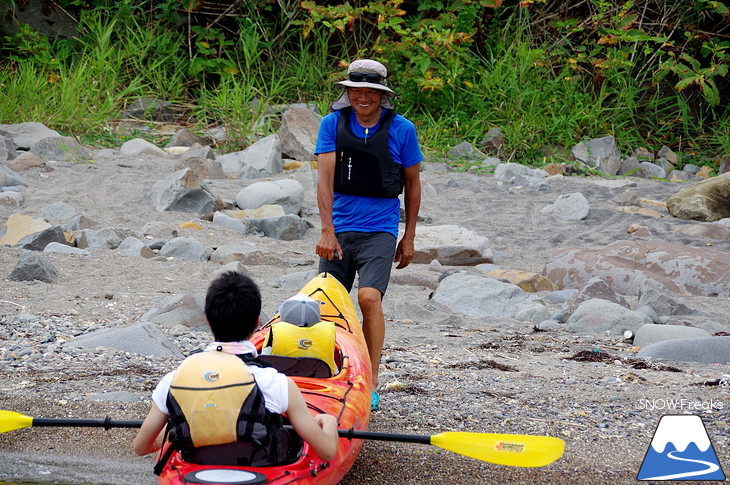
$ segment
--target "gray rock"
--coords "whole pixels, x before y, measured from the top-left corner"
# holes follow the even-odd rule
[[[674,182],[678,181],[689,182],[694,182],[701,181],[702,179],[688,172],[673,170],[668,175],[668,179]]]
[[[240,245],[223,245],[216,247],[210,257],[210,261],[214,263],[221,263],[225,260],[228,262],[236,260],[241,261],[245,256],[259,250],[251,243],[244,243]]]
[[[250,276],[249,272],[243,264],[239,261],[232,261],[223,265],[219,268],[211,275],[211,279],[215,279],[219,276],[227,272],[231,271],[239,273],[243,275]]]
[[[468,142],[462,142],[451,148],[446,154],[446,158],[453,160],[457,160],[475,162],[479,162],[487,158],[487,155],[478,150],[478,149]]]
[[[149,97],[142,97],[134,100],[123,114],[124,118],[132,118],[143,119],[161,122],[173,122],[173,112],[171,108],[172,103]]]
[[[616,303],[600,299],[593,299],[582,302],[567,320],[567,330],[576,333],[586,333],[595,335],[604,334],[615,337],[622,336],[627,329],[635,334],[641,326],[653,323],[649,317],[641,313],[630,310]]]
[[[207,249],[203,244],[196,239],[183,237],[178,237],[170,240],[161,248],[158,255],[161,257],[170,258],[170,257],[194,261],[199,261],[203,262],[208,260]]]
[[[685,362],[692,362],[710,364],[724,364],[730,362],[730,337],[726,336],[714,337],[665,340],[651,344],[639,350],[636,357],[657,360],[665,360]]]
[[[20,192],[14,191],[5,191],[0,188],[0,205],[4,205],[11,206],[17,208],[23,204],[24,200],[23,196]]]
[[[571,151],[575,160],[580,162],[591,168],[602,172],[606,174],[613,175],[617,174],[621,165],[621,154],[613,136],[610,135],[605,137],[578,143]]]
[[[518,312],[535,299],[534,295],[526,292],[515,285],[499,281],[495,279],[471,274],[455,273],[443,279],[433,294],[432,302],[441,309],[467,315],[473,317],[503,317],[514,318]]]
[[[540,303],[534,302],[517,311],[517,313],[514,318],[521,321],[528,321],[535,324],[547,320],[551,317],[551,312],[546,306]]]
[[[543,321],[536,324],[535,328],[540,331],[559,330],[565,329],[565,325],[559,321],[552,319],[548,319]]]
[[[635,311],[642,313],[646,315],[651,319],[654,324],[662,324],[663,322],[661,318],[657,313],[651,306],[645,305],[641,305],[636,308]]]
[[[662,146],[656,156],[657,159],[663,159],[671,163],[676,165],[678,163],[679,159],[678,155],[674,152],[667,146]]]
[[[618,175],[631,176],[637,177],[642,175],[642,167],[639,160],[635,157],[630,157],[623,160],[617,173]]]
[[[28,186],[24,179],[19,175],[11,169],[4,164],[0,163],[0,187],[5,187],[22,186],[26,187]]]
[[[248,219],[242,219],[230,216],[225,213],[217,210],[214,214],[212,222],[217,225],[219,225],[245,234],[251,232],[252,228]]]
[[[250,219],[249,222],[252,228],[258,232],[274,239],[289,241],[302,239],[307,230],[313,226],[307,221],[294,214],[286,214],[282,216],[257,219]]]
[[[642,348],[654,343],[667,340],[712,337],[707,331],[694,327],[674,325],[648,324],[639,328],[634,337],[633,344]]]
[[[644,161],[640,163],[641,169],[641,173],[644,177],[649,178],[657,178],[664,179],[667,177],[667,173],[665,169],[655,163]]]
[[[574,193],[570,194],[561,194],[552,205],[547,206],[540,211],[543,213],[550,214],[563,219],[577,221],[586,219],[590,210],[590,205],[587,199],[580,193]]]
[[[593,277],[600,277],[617,293],[624,295],[638,295],[641,284],[647,278],[659,281],[674,293],[701,296],[730,295],[730,254],[707,247],[693,247],[664,241],[620,240],[601,248],[560,248],[550,255],[545,266],[544,274],[561,288],[573,288],[584,284]]]
[[[266,137],[258,141],[242,151],[231,153],[218,157],[217,160],[226,174],[234,176],[241,179],[251,179],[268,177],[282,171],[283,165],[283,161],[281,153],[281,142],[278,135],[274,134]]]
[[[189,169],[196,173],[201,179],[224,179],[226,176],[219,162],[201,157],[187,157],[177,161],[174,166],[174,170],[178,170]]]
[[[212,141],[208,137],[197,135],[186,128],[182,128],[173,135],[168,142],[167,147],[178,147],[176,146],[190,147],[197,143],[201,145],[209,145]]]
[[[545,179],[541,173],[522,165],[514,163],[502,163],[495,168],[494,177],[499,181],[522,187],[528,190],[541,191],[546,191],[551,190],[549,184]]]
[[[35,251],[42,251],[49,243],[54,242],[62,244],[68,244],[65,237],[63,230],[60,226],[54,226],[41,231],[27,235],[21,238],[17,243],[13,245],[14,248],[25,249]]]
[[[169,158],[169,155],[165,151],[148,141],[140,138],[135,138],[124,143],[120,148],[121,154],[128,156],[150,155],[162,158]]]
[[[104,228],[100,230],[87,229],[83,229],[77,241],[77,247],[84,249],[96,250],[105,249],[115,249],[122,243],[122,238],[114,228]]]
[[[0,133],[0,163],[13,160],[17,157],[17,153],[14,142],[11,138],[4,136]]]
[[[662,316],[688,314],[692,313],[692,310],[678,300],[676,296],[662,283],[653,279],[647,278],[641,284],[639,289],[637,307],[647,306],[653,309],[657,314]]]
[[[43,250],[44,253],[69,254],[84,256],[88,256],[92,254],[91,251],[86,250],[60,243],[56,242],[50,242]]]
[[[29,150],[32,144],[44,138],[62,136],[56,131],[48,128],[41,123],[35,122],[26,122],[17,124],[0,124],[0,134],[13,140],[15,147],[20,150]]]
[[[162,331],[153,324],[148,322],[140,322],[135,324],[113,328],[109,328],[92,332],[72,339],[62,346],[71,348],[78,347],[92,350],[98,347],[112,348],[120,351],[145,355],[168,356],[177,359],[183,359],[183,355],[174,343],[168,339]]]
[[[715,223],[701,223],[697,224],[687,225],[675,229],[675,232],[688,235],[694,237],[701,237],[710,239],[723,240],[730,238],[730,229],[728,229],[723,225]]]
[[[10,281],[32,281],[36,280],[51,283],[59,278],[57,269],[50,260],[41,255],[36,252],[28,251],[23,251],[9,277]]]
[[[562,290],[554,291],[541,294],[541,299],[545,302],[549,304],[559,304],[566,303],[572,296],[576,294],[579,290],[575,289],[564,289]]]
[[[490,129],[484,137],[479,143],[480,147],[484,150],[491,153],[496,153],[498,154],[501,150],[501,148],[505,141],[505,138],[500,128],[499,127],[495,127]]]
[[[151,258],[155,256],[154,252],[140,239],[132,236],[127,236],[119,245],[117,249],[128,256],[137,257]]]
[[[67,161],[74,161],[79,162],[91,160],[91,154],[86,148],[79,144],[75,138],[66,136],[55,136],[45,138],[33,143],[30,148],[30,151],[42,159],[48,160]]]
[[[183,294],[173,295],[164,299],[159,305],[151,309],[142,316],[140,320],[152,322],[156,324],[168,327],[172,327],[176,325],[182,325],[192,328],[208,328],[204,313],[205,301],[205,293],[193,293],[191,294]]]
[[[613,302],[626,308],[630,306],[627,300],[615,292],[604,280],[599,277],[593,277],[576,293],[567,301],[566,312],[571,314],[583,302],[593,299],[599,299]]]
[[[669,214],[682,219],[690,219],[711,222],[730,217],[730,172],[696,183],[682,189],[667,199],[666,204]]]
[[[418,236],[415,240],[415,253],[411,263],[422,264],[428,264],[435,260],[444,265],[476,265],[484,263],[493,263],[493,255],[489,245],[488,238],[479,235],[465,228],[454,225],[444,225],[442,226],[420,226]]]
[[[281,142],[281,151],[282,155],[300,161],[315,160],[314,150],[319,127],[322,117],[306,108],[291,108],[284,112],[279,130],[277,132]]]
[[[151,194],[151,200],[153,207],[159,211],[172,211],[187,212],[199,215],[211,212],[215,209],[216,198],[206,186],[203,179],[190,169],[184,169],[175,172],[164,179],[155,183],[152,187]]]
[[[257,182],[249,185],[240,191],[236,196],[236,205],[242,209],[256,209],[266,205],[278,205],[282,207],[286,214],[299,214],[304,197],[304,188],[300,182],[292,179],[283,179],[278,181],[266,182]]]

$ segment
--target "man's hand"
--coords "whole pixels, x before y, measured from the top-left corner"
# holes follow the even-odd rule
[[[414,238],[404,236],[400,241],[397,246],[395,254],[394,262],[400,263],[396,267],[396,269],[401,269],[407,267],[410,263],[415,253],[414,244]]]
[[[317,255],[329,261],[336,257],[341,260],[342,258],[342,251],[334,231],[324,231],[324,229],[316,246],[316,251]]]

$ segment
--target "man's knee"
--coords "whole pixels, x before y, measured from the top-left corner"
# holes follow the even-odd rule
[[[364,287],[366,288],[361,288],[358,292],[358,302],[363,312],[370,310],[370,311],[374,311],[378,310],[382,308],[382,295],[380,291],[374,288]]]

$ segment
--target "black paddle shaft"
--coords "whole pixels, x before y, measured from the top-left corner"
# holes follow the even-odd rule
[[[425,444],[431,444],[431,436],[426,436],[389,433],[384,433],[364,431],[356,431],[352,429],[345,430],[341,428],[338,432],[339,436],[350,439],[360,439],[384,441],[407,442]]]
[[[100,427],[108,430],[114,428],[140,428],[143,422],[139,420],[112,420],[109,416],[104,419],[74,419],[52,418],[33,418],[32,427]],[[426,436],[363,431],[359,431],[352,429],[338,429],[338,436],[349,439],[359,439],[385,441],[405,442],[425,444],[430,444],[431,436]],[[294,429],[288,425],[284,427],[288,429]]]
[[[137,428],[141,427],[142,421],[138,420],[112,420],[109,416],[104,419],[73,419],[51,418],[33,418],[32,427],[100,427],[108,430],[112,428]]]

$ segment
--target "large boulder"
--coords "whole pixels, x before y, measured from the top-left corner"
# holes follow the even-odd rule
[[[711,222],[730,217],[730,172],[699,182],[684,188],[668,198],[666,202],[667,209],[670,214],[678,218]]]
[[[588,167],[610,175],[616,175],[620,170],[622,161],[620,152],[613,136],[610,135],[605,137],[593,139],[583,142],[578,143],[571,151],[574,158]]]
[[[281,206],[286,214],[299,214],[304,196],[304,189],[301,183],[293,179],[283,179],[271,182],[256,182],[242,189],[236,196],[236,203],[239,208],[244,209],[257,209],[266,205],[277,205]]]
[[[730,296],[730,254],[707,247],[693,247],[664,241],[660,242],[639,240],[634,241],[620,240],[601,248],[585,248],[567,247],[556,250],[549,257],[543,273],[561,288],[583,288],[592,277],[599,277],[616,292],[622,295],[638,295],[641,285],[645,279],[650,278],[661,283],[674,293],[680,295],[705,296]]]
[[[281,153],[291,159],[303,161],[312,160],[316,159],[314,152],[316,140],[320,123],[322,118],[307,108],[291,108],[283,114],[280,128],[278,132],[281,142]]]
[[[487,238],[479,235],[465,228],[455,225],[444,225],[440,226],[424,226],[418,228],[415,240],[415,253],[412,259],[412,263],[421,264],[428,264],[435,260],[444,265],[474,265],[493,262],[493,255]]]
[[[459,313],[473,317],[500,317],[515,318],[519,311],[533,302],[535,295],[526,292],[516,285],[488,277],[463,273],[456,273],[443,278],[433,295],[432,302],[442,310]]]
[[[188,212],[199,215],[214,211],[216,198],[209,190],[200,176],[188,168],[175,172],[166,178],[154,184],[151,191],[151,197],[152,205],[159,211],[173,211]]]

